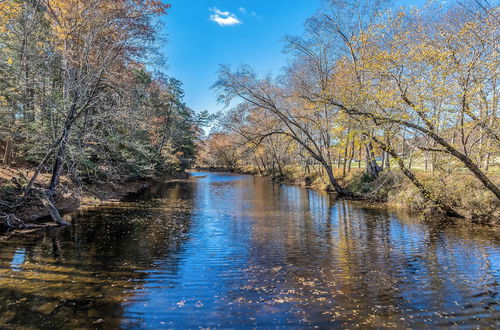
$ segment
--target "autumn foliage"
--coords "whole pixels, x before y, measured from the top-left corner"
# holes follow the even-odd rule
[[[193,162],[198,129],[199,117],[183,103],[182,83],[162,73],[162,60],[157,51],[162,36],[157,27],[159,21],[171,5],[155,0],[9,0],[0,2],[0,148],[3,166],[27,167],[34,175],[17,179],[19,192],[1,205],[18,207],[38,196],[45,195],[54,200],[60,194],[59,183],[62,175],[68,176],[76,185],[149,177],[183,170]],[[41,173],[51,174],[50,184],[46,187],[37,180]]]
[[[470,187],[481,187],[484,206],[477,209],[485,210],[500,203],[500,191],[498,177],[498,159],[500,152],[497,76],[498,72],[498,57],[499,9],[486,1],[462,1],[450,4],[431,2],[421,8],[391,9],[386,1],[325,1],[321,10],[307,21],[304,36],[286,38],[285,49],[291,56],[281,76],[260,78],[248,65],[237,68],[222,66],[216,86],[221,99],[228,105],[238,103],[221,121],[218,132],[232,136],[232,147],[240,156],[232,167],[251,168],[275,177],[287,176],[287,168],[292,168],[303,177],[318,176],[337,194],[360,198],[373,198],[384,186],[380,178],[386,178],[388,172],[396,170],[413,185],[421,198],[429,205],[453,216],[462,216],[467,194],[462,198],[449,197],[459,190],[447,190],[446,186],[452,187],[453,177],[467,173]],[[373,182],[373,191],[354,189],[346,179],[355,169],[363,173],[362,182]],[[220,148],[215,148],[212,156],[220,162]]]

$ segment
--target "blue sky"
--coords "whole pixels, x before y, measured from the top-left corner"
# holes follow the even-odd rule
[[[303,24],[307,18],[314,14],[320,6],[322,0],[170,0],[172,7],[161,23],[168,36],[168,43],[161,48],[167,58],[168,74],[182,81],[184,85],[187,105],[197,111],[206,110],[214,113],[224,107],[216,102],[214,91],[209,88],[216,81],[219,64],[228,64],[234,66],[241,64],[249,64],[262,74],[277,73],[285,63],[286,55],[282,53],[283,45],[281,41],[284,35],[299,35],[303,30]],[[397,4],[420,4],[425,0],[398,0]]]

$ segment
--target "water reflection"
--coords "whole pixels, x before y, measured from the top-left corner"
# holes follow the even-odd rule
[[[46,328],[119,328],[124,311],[123,303],[134,296],[134,292],[141,288],[147,275],[144,270],[169,253],[177,253],[182,243],[182,233],[188,231],[191,207],[190,191],[186,191],[182,185],[177,185],[161,191],[170,202],[166,203],[161,199],[152,199],[146,203],[128,203],[91,210],[77,217],[73,228],[63,228],[35,233],[21,239],[17,238],[2,241],[0,247],[0,326]],[[179,195],[188,197],[176,203]],[[175,272],[176,264],[170,268]]]
[[[26,253],[25,249],[21,249],[23,248],[20,249],[15,251],[12,260],[10,264],[10,269],[13,271],[20,271],[21,269],[21,267],[25,260]]]
[[[75,227],[34,234],[29,239],[1,241],[0,300],[0,326],[138,328],[259,327],[330,327],[339,326],[354,327],[499,326],[498,283],[500,275],[500,248],[498,237],[482,229],[434,226],[417,221],[405,215],[367,207],[302,188],[275,184],[263,178],[211,173],[203,173],[188,181],[154,187],[122,204],[85,212],[75,218]]]

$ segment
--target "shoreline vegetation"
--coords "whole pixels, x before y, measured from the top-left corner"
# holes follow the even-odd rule
[[[67,176],[62,176],[60,186],[61,193],[54,200],[54,204],[63,219],[66,219],[76,212],[91,208],[98,207],[121,202],[124,198],[147,189],[153,185],[181,180],[188,178],[187,172],[179,172],[159,177],[135,179],[118,182],[108,182],[96,183],[84,186],[76,186]],[[43,229],[60,225],[52,220],[50,212],[42,203],[32,203],[23,207],[13,211],[11,214],[20,221],[8,225],[4,225],[0,230],[0,235],[7,237],[14,235],[24,234],[36,230]],[[0,167],[0,183],[5,190],[9,190],[11,194],[17,194],[22,193],[13,185],[7,185],[6,182],[11,182],[20,176],[25,176],[28,171],[9,169]],[[48,174],[40,175],[39,183],[43,185],[48,183],[50,178]],[[9,196],[1,196],[5,198]]]
[[[342,177],[342,169],[334,169],[334,173],[339,177],[339,182],[356,197],[346,197],[364,202],[366,205],[379,206],[391,209],[398,209],[421,215],[424,219],[432,221],[447,219],[453,221],[453,217],[449,217],[437,206],[427,201],[404,175],[396,170],[385,171],[381,173],[377,180],[371,180],[366,174],[364,169],[354,169],[346,177]],[[492,198],[487,199],[488,193],[478,185],[470,175],[463,174],[437,179],[424,172],[416,174],[428,183],[441,184],[441,198],[451,201],[463,216],[463,220],[476,224],[497,228],[500,224],[500,204]],[[283,174],[261,172],[256,168],[249,167],[236,169],[221,166],[215,167],[195,167],[195,171],[220,172],[226,172],[267,177],[278,183],[301,186],[315,190],[337,194],[328,183],[328,177],[320,170],[314,173],[305,173],[303,169],[285,167]]]
[[[206,112],[196,112],[185,104],[182,82],[164,73],[163,59],[159,51],[164,39],[158,23],[171,6],[161,1],[139,0],[129,1],[95,0],[15,0],[0,2],[0,172],[0,226],[5,229],[29,226],[32,217],[48,214],[58,225],[70,225],[60,214],[76,208],[82,198],[83,203],[118,198],[122,194],[140,187],[141,183],[182,172],[194,163],[196,144],[202,134],[202,128],[210,117]]]
[[[218,81],[212,86],[228,109],[223,113],[216,127],[200,148],[197,165],[209,167],[224,167],[238,171],[250,171],[292,182],[308,181],[312,186],[321,186],[344,197],[385,201],[390,205],[405,205],[428,213],[492,224],[498,223],[500,204],[500,126],[498,107],[498,41],[500,8],[484,0],[448,2],[430,2],[419,8],[390,8],[386,1],[326,1],[316,14],[306,21],[303,35],[284,37],[284,48],[289,57],[279,75],[260,75],[250,66],[220,66]]]

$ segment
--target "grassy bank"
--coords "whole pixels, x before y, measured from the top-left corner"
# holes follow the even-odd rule
[[[500,201],[480,184],[473,176],[467,173],[455,173],[449,174],[441,172],[418,171],[414,173],[422,183],[431,190],[438,199],[445,201],[468,220],[472,222],[496,226],[500,225]],[[383,171],[377,179],[373,180],[366,175],[364,169],[353,169],[344,176],[342,169],[334,169],[334,173],[343,187],[349,191],[373,203],[384,203],[387,207],[419,212],[428,218],[437,218],[443,216],[437,207],[426,200],[415,186],[397,169]],[[303,168],[296,166],[284,166],[282,175],[274,175],[273,180],[280,182],[308,187],[322,191],[331,191],[326,174],[319,169],[306,173]],[[260,175],[259,171],[251,166],[239,169],[243,173]],[[500,182],[500,175],[491,175],[495,182]]]

